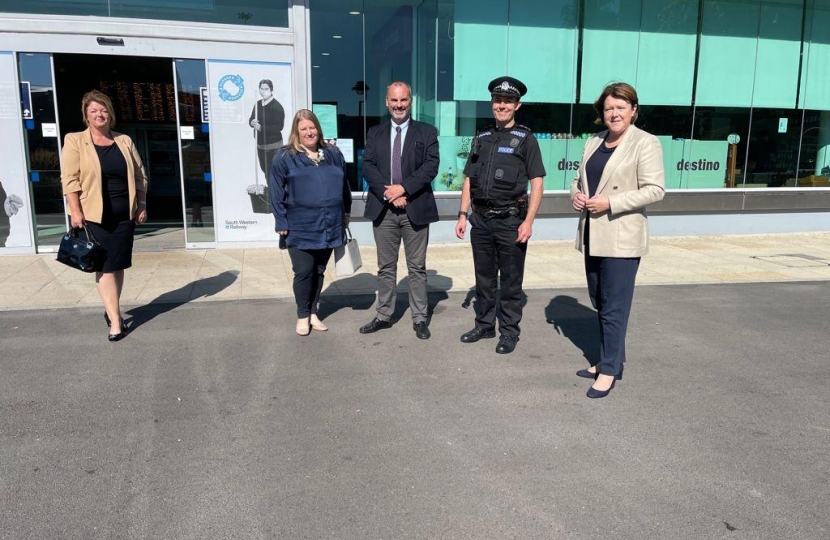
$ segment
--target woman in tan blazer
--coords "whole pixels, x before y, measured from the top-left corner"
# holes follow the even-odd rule
[[[646,206],[661,200],[664,195],[664,172],[661,146],[657,138],[634,126],[638,113],[638,100],[636,90],[625,82],[607,85],[594,105],[598,115],[597,124],[608,127],[587,141],[577,175],[571,186],[572,208],[581,213],[575,247],[584,254],[589,293],[593,306],[598,312],[600,335],[600,358],[598,364],[577,372],[578,376],[595,380],[587,395],[591,398],[604,398],[622,377],[625,358],[625,338],[632,301],[636,275],[641,257],[648,252],[648,229]]]
[[[120,298],[124,281],[124,270],[130,267],[135,226],[146,221],[146,201],[147,181],[142,162],[132,140],[126,135],[114,132],[115,117],[110,99],[100,91],[92,91],[85,94],[82,100],[83,121],[89,127],[82,132],[66,134],[62,151],[62,185],[69,209],[72,228],[87,226],[107,252],[102,272],[96,272],[97,289],[105,308],[104,317],[110,329],[108,335],[109,341],[119,341],[127,331],[120,312]]]

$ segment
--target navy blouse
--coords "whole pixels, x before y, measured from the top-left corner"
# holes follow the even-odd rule
[[[286,147],[279,149],[272,162],[269,178],[269,193],[272,212],[275,218],[275,231],[288,230],[286,246],[300,249],[321,249],[338,247],[345,243],[344,216],[351,211],[351,193],[345,171],[345,161],[340,151],[335,147],[330,146],[323,149],[325,158],[317,166],[303,153],[292,154]]]

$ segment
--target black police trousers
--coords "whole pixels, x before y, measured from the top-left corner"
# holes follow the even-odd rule
[[[500,280],[501,288],[498,305],[499,329],[501,336],[518,337],[520,333],[519,324],[522,318],[523,298],[522,286],[527,243],[517,244],[518,228],[523,220],[516,216],[486,219],[473,211],[471,218],[470,236],[473,255],[476,283],[475,289],[476,295],[476,327],[488,329],[494,328],[497,311],[497,291]]]

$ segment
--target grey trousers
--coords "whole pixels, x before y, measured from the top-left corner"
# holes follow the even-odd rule
[[[381,218],[374,223],[373,231],[377,249],[378,269],[378,288],[377,319],[388,322],[395,310],[397,287],[397,265],[401,241],[403,241],[408,273],[409,301],[413,323],[427,321],[427,293],[426,254],[429,237],[429,226],[413,227],[404,211],[390,209],[386,210]]]

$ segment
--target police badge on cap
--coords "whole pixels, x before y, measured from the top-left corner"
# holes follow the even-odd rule
[[[495,79],[488,84],[488,89],[492,95],[496,95],[514,97],[518,99],[525,95],[527,92],[527,88],[525,84],[515,78],[507,76],[503,76]]]

